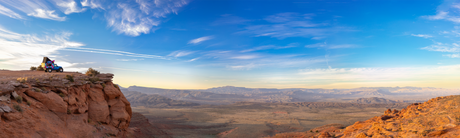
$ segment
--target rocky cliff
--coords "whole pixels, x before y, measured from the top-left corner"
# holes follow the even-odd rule
[[[460,95],[455,96],[437,97],[423,103],[414,103],[403,109],[401,111],[388,109],[383,115],[374,117],[368,120],[355,122],[352,126],[345,127],[338,125],[328,125],[316,128],[309,131],[303,132],[283,133],[275,135],[276,138],[295,137],[315,137],[319,138],[332,137],[337,137],[350,138],[348,137],[361,138],[374,137],[379,138],[402,137],[460,137]]]
[[[130,104],[117,86],[112,83],[113,74],[101,74],[91,77],[78,73],[49,73],[26,71],[0,71],[0,113],[1,117],[0,124],[0,137],[66,137],[70,138],[105,137],[124,137],[126,135],[132,114]]]

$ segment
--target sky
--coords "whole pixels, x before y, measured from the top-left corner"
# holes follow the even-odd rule
[[[174,89],[201,89],[224,86],[234,86],[254,88],[323,88],[328,89],[339,88],[412,86],[419,87],[460,88],[460,1],[445,0],[269,0],[29,0],[0,0],[0,69],[17,70],[27,70],[32,66],[38,66],[46,55],[67,71],[85,72],[90,67],[104,73],[115,73],[113,81],[123,87],[139,86]]]

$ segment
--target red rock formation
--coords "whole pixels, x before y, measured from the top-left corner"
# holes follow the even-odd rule
[[[126,99],[122,93],[111,81],[113,74],[101,74],[92,79],[90,77],[77,73],[45,73],[39,76],[29,77],[20,83],[16,80],[3,81],[0,85],[0,97],[12,99],[8,101],[0,101],[0,113],[1,117],[0,124],[0,137],[60,137],[79,138],[111,136],[122,137],[126,136],[132,114],[130,104]],[[73,75],[73,81],[66,79],[64,75]],[[13,109],[9,111],[3,107]],[[22,97],[22,101],[18,97]]]
[[[460,137],[460,95],[454,96],[438,97],[430,100],[424,103],[415,103],[400,111],[388,109],[384,113],[384,115],[374,117],[368,120],[355,122],[354,124],[343,129],[337,128],[333,128],[329,130],[324,129],[325,126],[313,129],[312,132],[281,133],[274,136],[278,138],[291,137],[329,137],[324,132],[329,133],[330,137],[339,137],[348,138],[350,137],[357,138],[378,137],[376,138],[403,137]],[[314,133],[317,129],[321,133]]]

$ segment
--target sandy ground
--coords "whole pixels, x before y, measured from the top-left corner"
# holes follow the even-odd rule
[[[82,73],[72,72],[56,72],[54,71],[50,73],[42,71],[16,71],[4,70],[0,70],[0,81],[4,81],[3,82],[11,80],[16,80],[19,78],[25,78],[23,77],[31,78],[35,78],[51,76],[52,75],[57,76],[61,77],[60,76],[64,77],[66,75],[80,74]]]

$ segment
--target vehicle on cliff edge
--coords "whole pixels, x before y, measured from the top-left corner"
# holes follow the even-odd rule
[[[49,72],[50,74],[54,69],[57,72],[63,72],[63,68],[54,63],[55,61],[56,60],[51,60],[47,57],[44,57],[42,62],[41,65],[44,68],[45,72]]]

